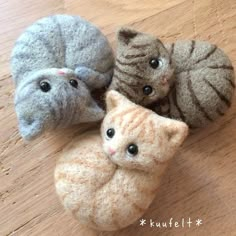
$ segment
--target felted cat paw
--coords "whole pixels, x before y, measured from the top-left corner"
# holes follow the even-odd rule
[[[77,77],[77,78],[84,82],[88,87],[91,91],[92,90],[96,88],[101,88],[106,86],[111,83],[110,82],[112,77],[113,72],[113,68],[112,68],[106,73],[104,73],[104,74],[84,66],[79,66],[75,69],[75,73]]]

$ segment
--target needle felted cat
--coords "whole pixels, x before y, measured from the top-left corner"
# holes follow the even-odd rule
[[[135,103],[146,106],[166,96],[168,93],[175,79],[173,75],[174,70],[174,66],[167,50],[164,46],[161,41],[154,37],[126,28],[122,28],[118,31],[117,38],[117,42],[116,61],[113,79],[109,89],[114,89],[119,91]]]
[[[108,112],[105,117],[101,129],[101,136],[98,132],[88,133],[76,138],[66,147],[58,160],[55,171],[55,182],[56,190],[64,206],[68,211],[72,212],[75,218],[82,224],[95,229],[108,231],[115,230],[125,227],[137,220],[147,209],[155,197],[160,181],[160,179],[168,163],[184,140],[188,132],[188,128],[186,124],[182,122],[162,117],[147,109],[133,103],[122,95],[115,91],[109,91],[106,98],[107,108]]]
[[[11,63],[13,79],[16,86],[15,108],[18,117],[20,133],[25,139],[30,140],[40,135],[44,130],[53,129],[56,127],[74,124],[84,122],[90,122],[103,119],[104,112],[95,104],[90,95],[89,91],[107,86],[110,82],[113,71],[113,55],[112,50],[106,38],[97,27],[77,16],[59,15],[53,15],[39,20],[27,29],[19,38],[16,43],[12,53]],[[66,72],[59,73],[61,68],[66,68]],[[70,116],[76,113],[74,117]]]
[[[90,92],[87,87],[82,81],[78,79],[73,71],[66,68],[63,69],[51,68],[49,69],[45,69],[34,72],[25,80],[20,83],[17,87],[15,97],[15,103],[16,111],[19,121],[20,127],[20,132],[24,139],[29,140],[36,137],[41,134],[44,130],[55,129],[59,126],[63,127],[80,122],[91,122],[100,120],[104,117],[104,112],[91,97]]]
[[[159,114],[186,122],[190,127],[195,128],[202,127],[224,114],[226,110],[230,107],[233,96],[235,86],[234,79],[234,71],[231,62],[225,53],[216,46],[207,42],[197,41],[178,41],[175,43],[164,45],[155,37],[126,28],[122,28],[118,33],[118,42],[116,61],[116,65],[113,80],[110,89],[116,89],[125,95],[130,99],[141,105],[148,106],[154,110]]]

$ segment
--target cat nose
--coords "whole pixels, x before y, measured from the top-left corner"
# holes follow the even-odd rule
[[[109,147],[109,153],[112,155],[116,153],[117,152],[113,149]]]
[[[168,79],[165,77],[161,79],[161,84],[166,85],[168,83]]]

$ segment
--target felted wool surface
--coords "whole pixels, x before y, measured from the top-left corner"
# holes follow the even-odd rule
[[[188,40],[163,45],[156,37],[127,28],[122,28],[118,31],[117,42],[118,46],[117,48],[116,65],[113,80],[109,89],[116,89],[125,95],[131,100],[137,103],[151,108],[161,115],[184,121],[192,128],[204,127],[210,122],[214,121],[218,117],[224,115],[226,111],[230,106],[232,101],[235,87],[235,79],[234,70],[231,61],[225,53],[215,45],[208,42]]]
[[[95,229],[105,231],[110,231],[120,229],[129,225],[142,216],[153,200],[156,194],[160,181],[160,179],[166,167],[168,162],[174,155],[186,137],[188,132],[188,128],[186,124],[182,122],[162,117],[152,111],[135,104],[122,95],[115,91],[111,91],[107,93],[106,102],[108,110],[101,127],[101,134],[97,131],[89,132],[74,139],[63,151],[58,160],[55,170],[55,184],[57,193],[66,210],[72,213],[77,220],[82,224]]]
[[[106,38],[98,28],[78,16],[59,15],[55,15],[38,20],[23,33],[16,42],[12,54],[11,62],[12,76],[17,88],[15,100],[16,110],[19,122],[19,128],[22,136],[26,139],[32,139],[38,136],[45,130],[68,125],[84,122],[90,122],[96,119],[100,120],[103,116],[103,112],[92,99],[88,90],[92,90],[101,88],[109,84],[113,73],[113,63],[114,63],[112,50]],[[74,76],[70,70],[69,76],[58,74],[58,70],[63,68],[73,70]],[[41,82],[47,82],[50,88],[48,91],[42,90]],[[68,79],[72,77],[76,82],[79,86],[73,86]],[[91,105],[88,108],[82,105],[87,103]],[[78,114],[74,118],[71,117],[74,113]],[[87,84],[84,87],[81,82]],[[53,69],[49,72],[52,67]]]
[[[61,127],[66,127],[73,124],[85,122],[91,122],[101,120],[104,116],[104,112],[97,104],[91,96],[90,92],[84,82],[78,80],[75,74],[72,70],[66,68],[62,69],[54,68],[46,69],[35,71],[29,76],[27,80],[23,81],[17,86],[15,96],[15,103],[16,111],[19,122],[19,129],[22,136],[25,140],[30,140],[40,135],[45,130],[52,130]]]
[[[172,84],[174,83],[174,76],[173,78],[174,67],[168,52],[161,41],[155,37],[127,28],[121,28],[117,34],[117,44],[115,66],[114,75],[109,89],[114,89],[122,93],[132,101],[138,104],[146,106],[160,99],[165,97],[168,93]]]

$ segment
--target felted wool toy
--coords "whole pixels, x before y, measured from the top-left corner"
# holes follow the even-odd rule
[[[110,88],[119,91],[133,101],[137,103],[148,107],[154,110],[161,115],[184,121],[192,128],[202,127],[213,121],[218,117],[224,115],[227,109],[230,107],[234,92],[235,85],[234,78],[234,70],[232,64],[226,54],[216,46],[207,42],[188,40],[164,45],[158,38],[127,28],[122,28],[118,31],[117,38],[117,50],[115,71]]]
[[[84,134],[74,139],[63,151],[58,160],[55,170],[55,184],[57,193],[66,210],[72,213],[79,223],[91,228],[103,231],[107,231],[118,230],[131,224],[141,217],[150,205],[156,194],[160,181],[162,175],[169,161],[174,155],[186,137],[189,129],[185,123],[160,116],[150,110],[135,104],[119,93],[115,91],[109,91],[106,98],[107,112],[101,127],[101,135],[96,131]]]
[[[19,38],[16,42],[12,53],[11,64],[13,79],[16,85],[15,104],[16,111],[18,118],[20,132],[23,138],[29,140],[38,136],[45,130],[51,130],[57,127],[63,127],[83,122],[91,122],[103,119],[104,113],[96,104],[90,95],[89,91],[107,86],[110,82],[113,72],[113,52],[106,38],[98,28],[78,16],[58,15],[54,15],[39,20],[27,29]]]

